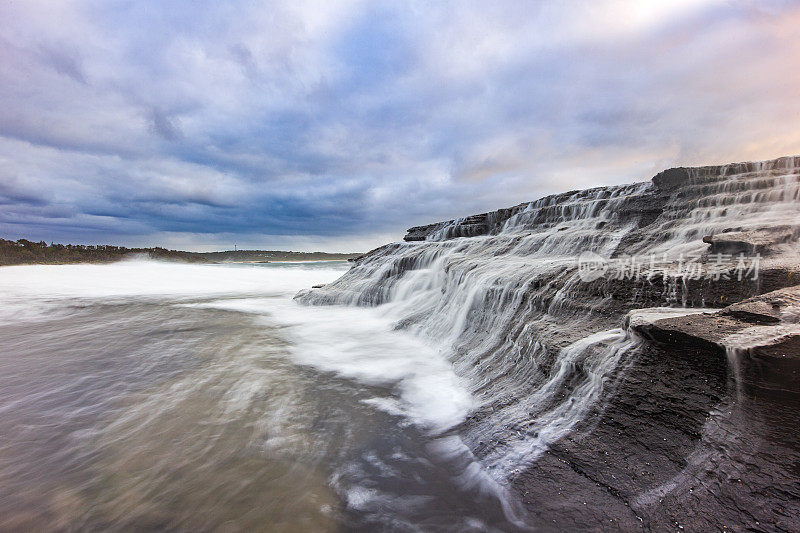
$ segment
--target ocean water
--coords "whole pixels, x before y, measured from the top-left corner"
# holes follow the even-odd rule
[[[133,261],[107,265],[20,266],[0,270],[0,529],[157,529],[180,531],[331,531],[370,528],[401,530],[509,530],[519,526],[516,507],[502,488],[485,476],[460,439],[458,427],[474,406],[469,387],[440,349],[399,329],[382,309],[300,305],[291,299],[301,289],[337,279],[349,264],[332,262],[237,265],[188,265]]]

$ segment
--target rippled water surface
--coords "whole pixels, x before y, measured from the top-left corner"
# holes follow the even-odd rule
[[[376,310],[334,306],[306,307],[291,300],[299,289],[334,280],[348,267],[346,263],[231,265],[180,265],[145,262],[106,265],[30,266],[0,268],[0,528],[118,529],[331,531],[363,527],[468,530],[512,527],[513,515],[499,490],[481,481],[453,427],[464,419],[473,404],[468,389],[438,350],[400,331]]]

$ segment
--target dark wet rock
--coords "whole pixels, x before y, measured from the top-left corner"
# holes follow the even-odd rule
[[[764,301],[757,297],[726,307],[721,314],[731,316],[741,321],[760,324],[776,324],[781,322],[781,306],[775,302]]]
[[[796,325],[800,310],[800,286],[796,285],[756,296],[726,307],[719,311],[706,313],[699,313],[655,320],[635,326],[638,331],[659,340],[666,336],[680,335],[724,347],[726,339],[735,333],[739,333],[749,328],[756,328],[762,333],[761,342],[767,342],[766,337],[771,330],[765,326]],[[782,334],[787,330],[776,327],[773,329],[776,335]]]
[[[478,384],[473,392],[479,405],[457,430],[471,451],[487,464],[521,439],[547,439],[547,429],[536,425],[542,416],[570,408],[585,383],[601,383],[602,397],[566,436],[547,443],[547,452],[522,466],[508,479],[508,487],[525,505],[530,524],[543,530],[709,530],[800,531],[800,487],[797,483],[800,448],[796,425],[800,415],[798,310],[800,205],[800,156],[762,162],[666,170],[645,183],[566,192],[497,211],[411,228],[404,242],[386,245],[358,258],[345,276],[319,290],[301,292],[296,298],[303,303],[375,306],[391,301],[399,293],[413,296],[415,307],[397,320],[395,327],[448,337],[451,315],[461,317],[452,349],[452,367]],[[632,310],[653,307],[701,308],[698,313],[677,317],[673,310],[657,311],[627,322],[639,343],[607,375],[591,365],[610,351],[603,342],[562,366],[565,350],[595,334],[617,331]],[[630,276],[602,275],[596,279],[580,281],[578,256],[587,250],[610,262],[673,253],[656,271]],[[756,272],[694,276],[678,271],[689,255],[706,273],[722,255],[736,251],[764,256]],[[563,381],[540,398],[552,375],[566,368]],[[409,287],[407,280],[427,281]]]
[[[796,286],[761,295],[727,307],[720,311],[646,321],[634,326],[635,330],[648,339],[667,346],[687,346],[727,354],[739,374],[739,378],[757,387],[789,391],[800,392],[800,325],[797,320],[800,315],[800,287]]]
[[[691,183],[692,179],[691,168],[679,167],[675,168],[667,169],[657,174],[652,181],[657,188],[663,190],[674,190],[681,186]]]
[[[733,317],[721,315],[717,313],[704,313],[700,315],[696,315],[659,319],[649,323],[641,324],[635,327],[636,331],[649,340],[670,346],[696,347],[713,351],[726,350],[721,340],[746,328],[750,324],[740,321]]]
[[[546,454],[513,481],[514,491],[538,521],[533,523],[545,531],[795,531],[800,519],[800,485],[796,481],[800,455],[796,435],[796,420],[800,419],[800,396],[789,397],[759,389],[745,389],[739,401],[731,398],[726,358],[694,348],[650,344],[634,357],[618,376],[608,402],[593,412],[570,436],[554,444]]]
[[[731,187],[730,193],[748,191],[756,201],[760,191],[768,190],[780,182],[781,173],[800,166],[800,157],[795,156],[766,161],[699,167],[682,167],[664,170],[651,179],[652,187],[645,191],[625,196],[615,209],[615,215],[620,223],[633,223],[639,228],[657,229],[659,221],[680,218],[680,212],[693,205],[703,205],[722,183]],[[486,213],[409,228],[404,240],[410,242],[447,239],[499,234],[507,220],[535,208],[527,223],[532,227],[545,227],[573,214],[570,210],[583,208],[582,202],[598,209],[613,199],[612,189],[603,187],[549,195],[529,204],[523,204]],[[756,252],[762,249],[768,252],[779,242],[786,242],[785,230],[793,234],[788,240],[796,240],[800,234],[800,216],[794,225],[777,228],[761,228],[764,232],[751,235],[735,226],[726,229],[728,237],[697,234],[697,240],[707,237],[719,241],[712,253],[740,253],[722,250],[740,250],[745,253]],[[621,242],[616,255],[641,251],[640,234],[631,234]],[[800,198],[778,197],[779,202],[800,201]],[[604,221],[598,229],[606,227]],[[731,176],[738,178],[730,183]],[[741,222],[746,227],[747,220]]]
[[[800,416],[799,378],[797,361],[800,356],[800,334],[778,334],[744,352],[738,373],[732,371],[722,340],[767,320],[763,317],[783,317],[783,325],[791,325],[800,290],[798,286],[751,298],[722,310],[658,319],[659,314],[673,314],[681,310],[659,309],[631,327],[654,342],[643,345],[609,383],[608,402],[598,407],[567,437],[553,444],[547,452],[513,481],[514,491],[538,520],[535,524],[545,531],[591,530],[721,530],[792,531],[800,522],[800,485],[795,482],[800,453],[795,425]],[[729,391],[740,389],[734,397]]]
[[[523,209],[525,205],[520,205],[511,208],[503,209],[489,213],[483,213],[462,218],[409,228],[404,240],[409,242],[426,240],[430,236],[441,232],[440,240],[463,237],[472,237],[490,234],[497,231],[506,220]]]
[[[770,255],[776,252],[778,245],[789,243],[798,239],[798,229],[790,226],[779,226],[774,228],[767,228],[745,232],[729,232],[703,237],[703,242],[710,244],[710,254],[753,254]]]

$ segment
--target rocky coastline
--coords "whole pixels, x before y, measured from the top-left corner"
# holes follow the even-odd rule
[[[397,327],[440,340],[458,372],[475,380],[479,407],[455,430],[487,471],[522,502],[526,523],[547,530],[653,529],[791,531],[800,529],[800,485],[797,481],[800,448],[800,256],[800,156],[769,161],[666,170],[644,183],[563,193],[506,209],[408,229],[403,243],[390,244],[355,259],[351,270],[336,282],[296,296],[307,304],[393,305],[399,307]],[[580,264],[587,250],[595,264]]]

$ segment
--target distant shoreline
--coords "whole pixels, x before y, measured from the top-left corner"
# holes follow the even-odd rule
[[[283,260],[261,261],[229,261],[213,262],[209,264],[265,264],[288,263],[299,263],[322,262],[348,262],[350,259],[298,259],[294,260]]]
[[[144,248],[129,248],[111,245],[96,245],[48,244],[44,241],[34,242],[23,239],[15,241],[0,239],[0,266],[7,266],[29,264],[76,264],[80,263],[103,264],[133,259],[139,257],[184,263],[205,264],[251,264],[329,261],[345,261],[358,257],[363,254],[357,253],[303,252],[273,250],[241,250],[209,252],[189,252],[158,247]]]
[[[239,264],[271,264],[304,263],[333,262],[348,263],[350,259],[313,259],[291,260],[263,261],[225,261],[213,262],[215,261],[201,262],[178,261],[167,259],[154,258],[151,260],[158,261],[169,262],[179,264],[214,265]],[[6,264],[0,264],[0,268],[16,266],[32,266],[36,265],[53,266],[75,265],[79,264],[90,265],[106,265],[125,262],[131,260],[131,258],[122,258],[122,259],[107,261],[77,261],[55,262],[33,262]]]

